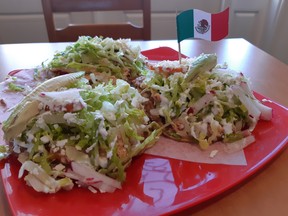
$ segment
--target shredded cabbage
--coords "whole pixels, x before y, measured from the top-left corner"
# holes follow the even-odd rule
[[[195,142],[203,149],[216,142],[221,141],[227,144],[227,151],[232,152],[243,148],[255,140],[251,134],[259,119],[270,120],[272,116],[272,110],[259,102],[254,96],[250,88],[248,79],[241,74],[216,66],[216,54],[201,55],[197,58],[186,58],[180,66],[176,61],[167,61],[146,65],[146,58],[142,56],[138,47],[134,48],[128,44],[129,40],[84,36],[63,51],[56,53],[51,61],[43,65],[47,71],[76,72],[80,70],[90,74],[90,86],[84,78],[51,92],[42,92],[38,95],[33,95],[33,99],[37,107],[30,107],[37,111],[29,122],[22,122],[26,127],[13,141],[13,151],[19,155],[18,159],[22,164],[19,173],[19,177],[24,176],[24,171],[29,172],[24,178],[27,183],[37,191],[47,193],[54,193],[62,189],[71,190],[76,182],[79,186],[83,186],[94,192],[112,192],[121,188],[121,184],[126,178],[126,169],[131,162],[132,158],[140,154],[156,142],[161,134],[164,127],[163,134],[173,139],[182,141]],[[9,148],[0,146],[0,158],[9,155]],[[10,90],[19,91],[18,86],[11,82],[9,86]],[[130,85],[138,86],[138,90]]]
[[[128,83],[122,80],[117,80],[115,85],[110,82],[106,84],[102,83],[92,88],[89,87],[80,89],[70,88],[62,88],[56,92],[43,92],[34,99],[41,102],[39,106],[40,112],[35,118],[31,119],[26,128],[14,141],[14,150],[21,154],[27,153],[27,157],[22,160],[22,166],[20,172],[22,177],[24,169],[28,171],[28,175],[24,178],[35,190],[53,194],[62,188],[66,189],[70,189],[74,186],[72,180],[78,180],[78,185],[94,187],[103,192],[112,192],[126,179],[125,170],[130,163],[132,158],[142,152],[156,142],[159,136],[161,131],[159,127],[155,122],[151,122],[142,108],[142,102],[146,101],[135,88],[131,87]],[[85,171],[81,172],[81,168],[93,170],[94,176],[97,175],[99,179],[92,182],[88,181],[89,175],[85,176]],[[66,107],[70,104],[77,104],[81,100],[82,107],[61,109],[58,107]],[[118,182],[113,190],[113,184],[108,182]],[[64,96],[61,100],[57,99],[57,94],[60,98]],[[75,166],[71,167],[71,161]],[[49,182],[43,180],[48,178]],[[99,176],[106,176],[99,178]]]
[[[145,65],[146,59],[141,53],[139,47],[133,47],[129,45],[130,39],[122,39],[114,40],[111,38],[81,36],[76,42],[71,45],[67,46],[65,50],[55,53],[54,58],[45,65],[47,69],[56,71],[59,70],[67,72],[83,71],[90,72],[100,72],[121,79],[128,80],[132,80],[145,73],[146,69]]]
[[[155,120],[164,125],[170,125],[162,132],[167,136],[173,139],[178,140],[198,143],[201,148],[205,149],[211,144],[220,141],[227,143],[234,143],[250,135],[259,119],[270,120],[272,116],[271,108],[266,107],[255,98],[249,86],[249,80],[241,74],[226,68],[222,68],[219,65],[211,70],[197,70],[199,67],[203,69],[203,61],[199,66],[196,58],[195,62],[191,61],[186,61],[190,66],[182,67],[188,69],[163,76],[158,70],[149,74],[139,86],[144,96],[151,98],[149,103],[145,106],[150,118]],[[158,63],[163,68],[163,64]]]

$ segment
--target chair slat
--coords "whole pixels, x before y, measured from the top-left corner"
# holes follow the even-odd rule
[[[122,38],[130,38],[133,40],[151,40],[151,4],[150,0],[42,0],[42,4],[46,27],[50,43],[51,42],[56,42],[73,41],[77,40],[79,36],[87,35],[88,36],[96,36],[111,37],[115,39]],[[100,24],[77,25],[71,24],[65,28],[56,30],[53,15],[56,13],[62,13],[90,11],[130,11],[128,10],[136,11],[134,10],[141,11],[143,15],[143,26],[135,26],[130,23]]]

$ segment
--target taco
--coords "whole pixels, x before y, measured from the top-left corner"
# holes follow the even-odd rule
[[[191,58],[183,59],[181,64],[177,61],[163,61],[150,65],[151,73],[144,77],[139,78],[135,83],[143,96],[150,99],[145,104],[145,109],[148,116],[162,125],[167,126],[163,132],[164,135],[175,140],[196,143],[203,149],[206,149],[209,145],[220,141],[235,149],[243,148],[255,140],[251,133],[255,127],[259,119],[269,120],[273,117],[271,108],[265,106],[255,98],[249,86],[249,81],[242,73],[238,73],[227,68],[227,65],[217,65],[217,56],[214,54],[203,54],[196,58]]]
[[[93,87],[87,84],[87,80],[82,78],[84,71],[60,76],[50,79],[37,87],[16,106],[10,116],[3,124],[4,137],[10,146],[11,153],[16,154],[22,165],[19,172],[19,177],[25,176],[25,182],[39,192],[54,193],[62,189],[70,190],[75,184],[90,189],[91,191],[110,192],[121,188],[121,184],[125,179],[125,171],[134,157],[153,145],[157,140],[161,132],[158,124],[150,121],[142,108],[142,103],[147,100],[139,94],[137,90],[129,85],[126,81],[118,79],[114,85],[110,82],[97,85]]]
[[[110,80],[122,79],[126,81],[130,82],[141,75],[145,73],[146,68],[145,64],[147,59],[141,53],[139,47],[129,45],[130,39],[121,39],[115,40],[111,38],[94,37],[86,36],[81,36],[76,42],[68,46],[62,51],[56,52],[52,59],[43,63],[43,69],[50,70],[57,74],[69,73],[81,71],[85,71],[88,79],[93,83],[97,81],[102,81],[106,82]]]

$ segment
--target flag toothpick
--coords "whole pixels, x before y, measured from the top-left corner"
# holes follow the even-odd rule
[[[179,64],[181,65],[182,60],[181,49],[181,45],[179,41],[178,43],[178,52]]]
[[[229,29],[229,6],[226,9],[219,13],[212,14],[201,10],[196,9],[192,9],[184,11],[176,15],[177,35],[178,42],[179,60],[180,65],[181,63],[181,47],[180,42],[188,38],[199,38],[210,41],[215,41],[220,40],[224,38],[228,35]]]

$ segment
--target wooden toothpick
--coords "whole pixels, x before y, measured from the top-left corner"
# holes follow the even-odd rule
[[[178,42],[178,52],[179,64],[181,65],[182,56],[181,55],[181,47],[180,43],[182,42]]]

